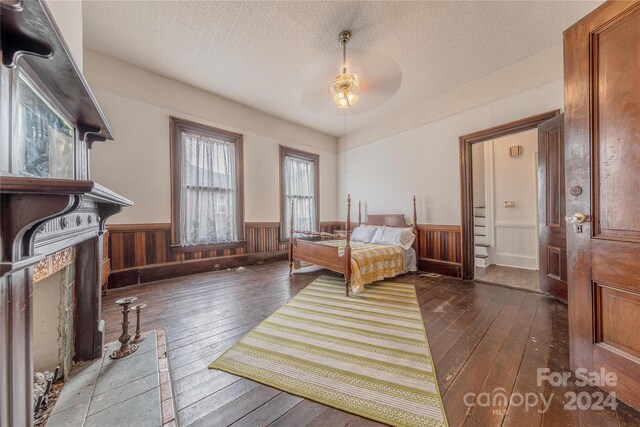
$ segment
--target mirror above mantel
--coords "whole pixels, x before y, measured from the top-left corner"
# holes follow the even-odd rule
[[[94,142],[113,139],[113,131],[74,59],[46,4],[41,0],[19,1],[1,0],[2,67],[0,101],[0,119],[4,125],[0,131],[0,173],[7,175],[62,179],[89,179],[89,150]]]

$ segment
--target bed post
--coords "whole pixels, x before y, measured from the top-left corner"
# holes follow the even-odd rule
[[[350,245],[351,231],[351,222],[350,218],[351,200],[350,193],[348,196],[347,217],[346,228],[346,244],[344,256],[345,264],[344,272],[345,280],[345,292],[347,297],[349,297],[351,276],[351,249]]]
[[[361,201],[359,201],[358,210],[358,225],[359,227],[362,223],[361,218]]]
[[[294,234],[294,200],[291,200],[291,207],[290,222],[289,226],[290,228],[289,247],[289,275],[293,274],[292,273],[294,261],[293,258]]]
[[[414,194],[413,199],[413,226],[415,237],[414,243],[415,247],[416,254],[416,258],[419,259],[420,242],[419,241],[420,233],[418,229],[417,217],[416,202],[416,197]]]

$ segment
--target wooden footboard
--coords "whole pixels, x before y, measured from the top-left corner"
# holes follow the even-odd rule
[[[289,248],[289,262],[291,275],[295,261],[305,261],[328,269],[343,274],[345,278],[345,294],[349,296],[352,271],[351,264],[351,222],[350,218],[351,198],[348,194],[347,218],[346,223],[346,243],[343,256],[339,256],[337,247],[324,245],[307,239],[295,238],[296,233],[322,239],[322,233],[294,231],[293,201],[291,207]],[[416,197],[413,196],[413,225],[406,224],[403,214],[367,215],[367,224],[372,225],[396,227],[412,227],[416,236],[413,244],[417,256],[420,245],[417,227]],[[362,224],[361,215],[361,205],[359,202],[358,225]]]
[[[300,239],[295,239],[293,245],[292,256],[292,260],[309,262],[339,273],[344,274],[345,270],[345,258],[346,252],[341,258],[338,254],[338,251],[336,247],[323,245],[312,241],[308,241]]]
[[[349,296],[351,277],[351,252],[350,241],[351,225],[350,216],[351,198],[349,194],[348,198],[346,246],[342,257],[338,253],[338,248],[319,244],[312,241],[295,238],[294,221],[293,213],[294,209],[293,201],[291,207],[289,249],[289,260],[290,274],[293,272],[294,261],[305,261],[328,269],[343,274],[345,278],[345,293],[347,297]]]

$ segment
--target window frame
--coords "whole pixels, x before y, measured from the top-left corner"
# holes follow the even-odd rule
[[[280,241],[289,241],[289,237],[285,237],[285,232],[290,225],[289,220],[286,216],[287,210],[285,205],[286,201],[286,178],[285,157],[295,157],[314,162],[314,182],[316,221],[316,227],[319,232],[320,230],[320,158],[319,154],[307,152],[282,145],[280,145],[280,232]]]
[[[245,227],[244,220],[244,204],[243,135],[233,132],[175,117],[170,116],[170,164],[171,186],[171,243],[170,247],[172,252],[188,252],[245,247],[246,243],[244,232]],[[234,144],[235,148],[236,214],[237,242],[214,243],[185,246],[181,245],[180,232],[181,215],[180,200],[182,169],[182,131],[199,134],[223,140]]]

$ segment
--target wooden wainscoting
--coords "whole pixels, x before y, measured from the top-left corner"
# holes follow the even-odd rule
[[[428,272],[432,272],[444,275],[456,277],[461,277],[462,271],[461,225],[448,225],[418,224],[419,239],[418,266],[419,270]]]
[[[261,262],[286,259],[288,243],[280,240],[280,222],[246,222],[245,227],[245,235],[246,243],[240,247],[186,252],[171,250],[171,228],[169,223],[145,224],[121,224],[108,226],[109,234],[109,243],[108,248],[111,267],[108,284],[108,288],[115,288],[190,274],[249,265]],[[330,232],[341,227],[340,221],[321,222],[321,231]]]
[[[288,243],[280,240],[280,222],[247,222],[245,226],[245,244],[239,247],[199,251],[181,252],[171,250],[171,229],[169,223],[149,224],[124,224],[108,226],[108,257],[110,264],[108,287],[114,288],[208,271],[251,265],[262,262],[286,259]],[[442,225],[418,224],[420,246],[418,256],[419,270],[428,272],[432,272],[455,277],[461,277],[461,230],[459,225]],[[337,229],[344,229],[346,223],[339,221],[321,222],[321,231],[331,233]]]
[[[328,221],[324,222],[320,222],[320,230],[321,232],[332,233],[336,230],[341,230],[345,229],[345,225],[346,223],[342,221]]]

